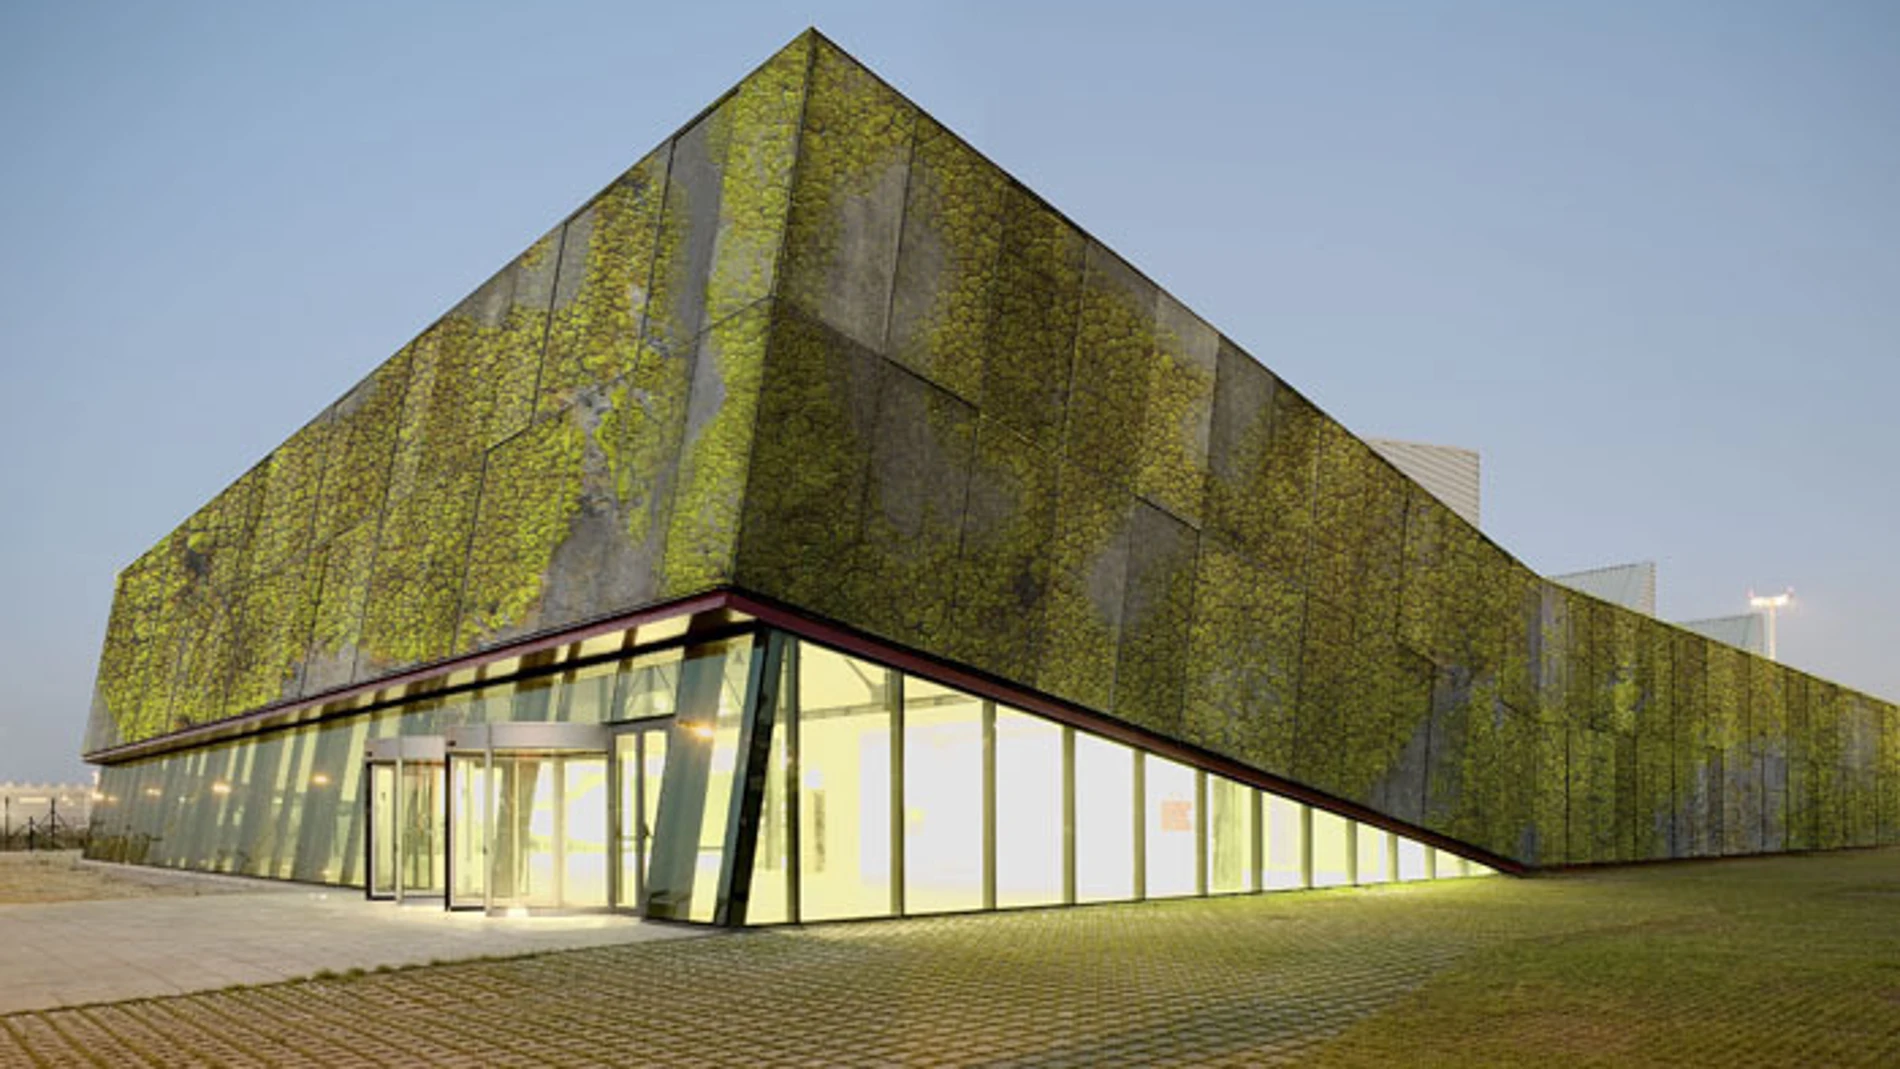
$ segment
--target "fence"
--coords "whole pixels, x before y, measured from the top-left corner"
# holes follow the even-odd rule
[[[88,840],[89,820],[73,821],[62,815],[56,798],[46,808],[45,812],[16,818],[11,803],[0,816],[0,852],[84,849]]]

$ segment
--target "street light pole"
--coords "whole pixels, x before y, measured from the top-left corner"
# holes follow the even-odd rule
[[[1749,601],[1752,608],[1765,616],[1766,638],[1766,657],[1772,661],[1777,660],[1777,615],[1779,610],[1791,604],[1793,595],[1792,588],[1787,588],[1782,594],[1768,596],[1756,596],[1751,589],[1749,593]]]

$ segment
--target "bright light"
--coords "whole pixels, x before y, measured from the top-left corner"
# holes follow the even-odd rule
[[[705,740],[712,740],[715,736],[715,729],[709,724],[701,723],[691,725],[689,731],[696,737]]]
[[[321,773],[315,773],[311,779],[311,783],[315,786],[327,786],[330,782],[330,778],[327,774]]]
[[[1765,654],[1769,660],[1777,660],[1776,622],[1779,610],[1792,604],[1792,588],[1787,588],[1782,594],[1768,596],[1758,596],[1749,590],[1749,603],[1754,610],[1763,614],[1766,626]]]
[[[227,782],[214,782],[211,786],[211,791],[216,794],[222,795],[230,793],[231,787]]]
[[[146,787],[143,792],[146,796],[153,797],[159,797],[162,793],[161,789],[156,787]]]

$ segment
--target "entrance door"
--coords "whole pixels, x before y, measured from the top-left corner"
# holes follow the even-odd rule
[[[452,909],[483,908],[487,907],[488,853],[491,789],[485,754],[450,753],[448,757],[449,782],[450,880],[448,907]]]
[[[618,787],[616,835],[618,866],[615,907],[623,909],[644,910],[647,866],[651,851],[652,833],[664,770],[669,720],[657,725],[624,732],[614,737]]]
[[[496,751],[485,777],[488,788],[488,902],[490,909],[600,909],[608,904],[607,763],[603,753],[559,753],[524,751]]]
[[[441,762],[398,760],[368,762],[370,791],[368,890],[370,897],[401,901],[410,897],[441,897],[444,892],[444,844],[441,824],[444,768]]]

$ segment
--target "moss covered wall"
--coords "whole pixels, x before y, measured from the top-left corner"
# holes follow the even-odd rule
[[[737,582],[882,637],[951,659],[1532,865],[1587,863],[1900,841],[1900,710],[1544,581],[1503,552],[1284,382],[831,45],[819,42],[813,65],[759,418],[770,430],[752,455],[737,558]]]
[[[1545,582],[1480,535],[1271,372],[822,38],[806,34],[541,240],[119,576],[87,748],[96,750],[682,594],[733,583],[1530,864],[1546,865],[1900,842],[1900,709]]]
[[[729,580],[759,388],[812,40],[802,36],[756,71],[712,109],[551,231],[119,575],[86,745],[93,752],[367,679],[643,603],[710,588]]]

